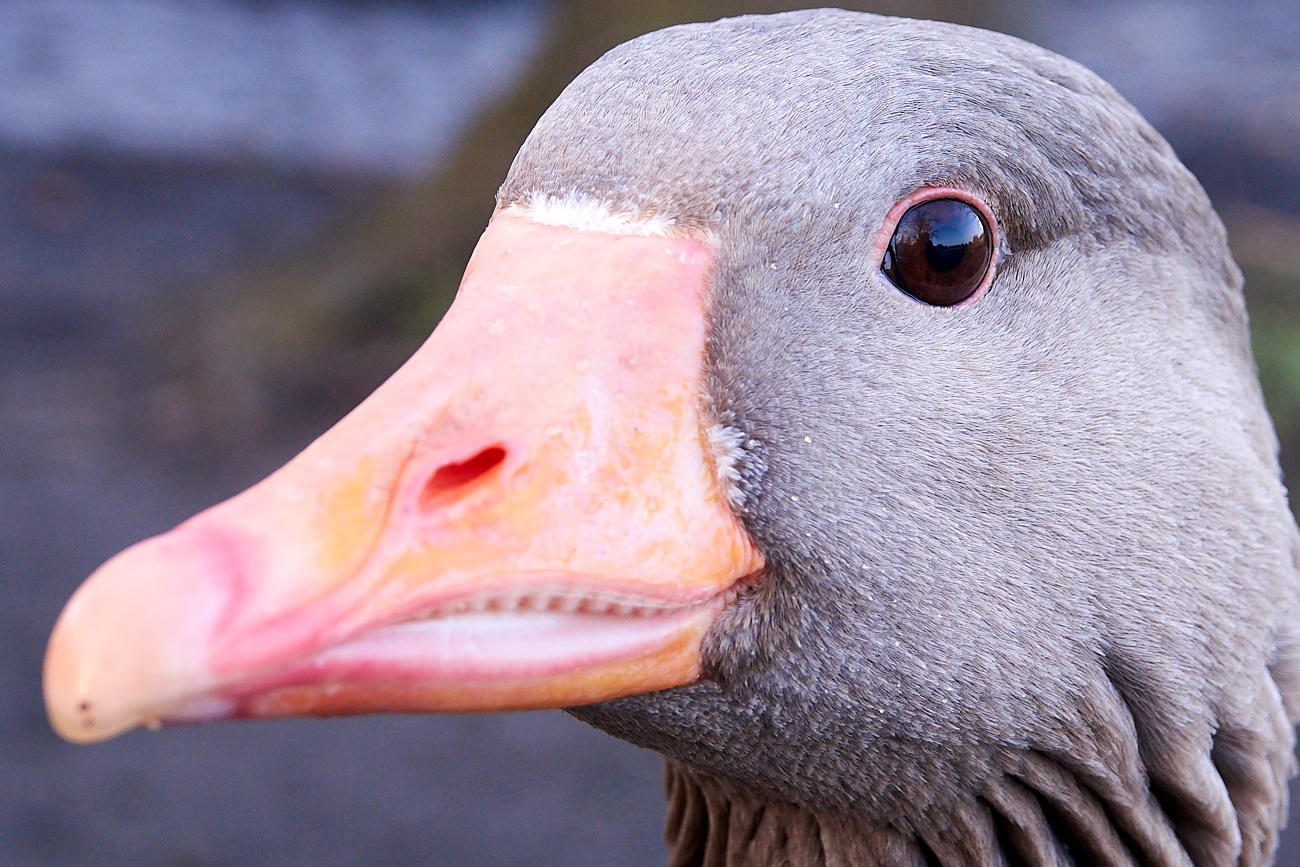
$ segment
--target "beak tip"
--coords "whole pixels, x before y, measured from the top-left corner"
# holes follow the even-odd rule
[[[161,537],[129,548],[103,565],[74,594],[56,622],[48,644],[43,669],[43,691],[48,718],[57,735],[73,743],[90,743],[108,739],[143,724],[154,722],[206,686],[206,635],[210,633],[213,611],[220,601],[204,590],[211,582],[193,557]]]
[[[46,710],[52,728],[63,739],[73,743],[89,743],[105,739],[132,725],[105,726],[99,718],[98,709],[90,694],[86,676],[75,648],[73,638],[62,617],[51,638],[44,663],[43,686]]]
[[[83,633],[78,628],[77,608],[70,604],[56,624],[48,645],[43,668],[43,690],[47,715],[52,728],[63,739],[72,743],[85,744],[105,740],[136,726],[139,721],[126,707],[107,707],[96,696],[99,679],[95,672],[104,662],[103,656],[88,649],[80,639]]]

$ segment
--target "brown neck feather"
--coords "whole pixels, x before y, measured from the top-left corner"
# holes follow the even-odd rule
[[[1163,797],[1146,788],[1148,779],[1136,766],[1126,781],[1099,763],[1084,769],[1034,751],[1010,751],[1001,758],[1002,770],[986,779],[976,795],[882,824],[856,816],[811,809],[768,797],[743,784],[710,775],[671,758],[666,761],[666,786],[669,805],[665,831],[672,867],[841,867],[939,867],[945,865],[976,867],[1069,867],[1087,864],[1154,867],[1188,867],[1192,864],[1224,867],[1271,864],[1288,771],[1290,751],[1257,754],[1220,740],[1211,756],[1186,757],[1178,763],[1193,779],[1159,781]],[[1218,773],[1222,768],[1235,769],[1221,783]]]
[[[669,805],[664,836],[671,851],[669,867],[773,867],[777,865],[847,867],[925,867],[927,859],[920,845],[891,828],[863,828],[847,818],[817,813],[792,804],[766,799],[743,785],[704,774],[670,758],[666,762],[666,786]]]

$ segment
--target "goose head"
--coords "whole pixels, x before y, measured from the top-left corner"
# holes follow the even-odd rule
[[[1299,697],[1296,538],[1249,349],[1240,278],[1207,197],[1159,135],[1107,85],[1076,64],[1013,38],[957,26],[821,10],[671,28],[617,47],[578,77],[543,117],[517,156],[450,315],[413,359],[350,417],[262,485],[108,562],[72,599],[50,640],[46,698],[55,727],[74,740],[93,740],[141,723],[284,714],[564,706],[593,725],[670,757],[671,834],[683,862],[1252,864],[1268,862],[1283,817]]]

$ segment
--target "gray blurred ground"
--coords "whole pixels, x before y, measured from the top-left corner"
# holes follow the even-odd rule
[[[362,363],[349,381],[307,384],[280,403],[269,434],[213,438],[184,383],[191,321],[225,300],[192,295],[207,277],[245,262],[286,256],[372,205],[384,191],[452,148],[459,130],[522,70],[548,13],[541,4],[250,2],[7,0],[0,13],[0,864],[660,864],[661,801],[658,759],[585,728],[559,713],[256,723],[137,733],[91,748],[64,745],[47,728],[39,694],[41,656],[49,628],[73,588],[107,556],[245,487],[289,457],[382,378],[386,370]],[[1171,140],[1222,208],[1259,207],[1282,220],[1300,218],[1300,22],[1295,4],[1205,2],[1049,4],[1025,25],[1044,44],[1093,66],[1129,96]],[[1300,836],[1291,837],[1279,864],[1300,866]]]

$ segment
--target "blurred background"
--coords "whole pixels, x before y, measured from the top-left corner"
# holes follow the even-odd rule
[[[0,0],[0,864],[662,864],[660,761],[556,713],[255,723],[132,734],[93,748],[69,747],[49,731],[39,693],[41,656],[52,623],[74,587],[110,554],[244,488],[284,461],[380,383],[430,331],[447,304],[512,156],[535,119],[574,74],[614,44],[667,24],[817,4],[717,0],[611,3],[583,0],[347,2],[343,0]],[[1157,126],[1210,191],[1246,275],[1256,352],[1292,479],[1300,462],[1300,4],[1241,0],[1186,2],[901,0],[845,6],[973,24],[1016,34],[1083,62],[1109,80]],[[1300,820],[1278,863],[1300,866]]]

